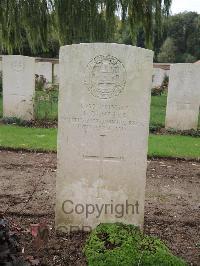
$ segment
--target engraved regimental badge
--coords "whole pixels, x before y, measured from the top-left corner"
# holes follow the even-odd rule
[[[86,72],[85,83],[90,93],[95,97],[101,99],[110,99],[114,97],[119,95],[124,89],[126,82],[126,73],[124,65],[115,57],[109,55],[105,56],[104,55],[100,55],[92,59],[87,66]]]

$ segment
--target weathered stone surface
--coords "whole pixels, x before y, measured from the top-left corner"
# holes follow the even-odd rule
[[[54,84],[59,84],[59,74],[60,76],[59,71],[59,64],[54,64],[54,75],[53,73],[54,77]]]
[[[43,76],[46,80],[47,82],[52,83],[52,63],[50,62],[37,62],[36,65],[36,69],[35,74],[40,75],[38,76]]]
[[[3,56],[3,117],[17,117],[25,120],[29,120],[33,119],[34,115],[33,104],[34,100],[35,86],[35,60],[34,58],[17,55],[12,55],[8,56]]]
[[[2,61],[0,61],[0,72],[2,72]]]
[[[142,226],[144,217],[144,203],[149,125],[150,94],[152,85],[153,52],[145,49],[116,44],[82,44],[61,47],[60,56],[60,77],[58,153],[57,199],[56,204],[56,228],[65,231],[77,229],[86,230],[102,222],[121,222],[134,224]]]
[[[166,128],[172,128],[178,130],[182,130],[197,129],[200,101],[200,88],[199,83],[200,65],[196,64],[176,64],[171,66],[169,83],[168,94],[167,106],[166,117]]]
[[[157,87],[161,86],[163,82],[166,75],[166,71],[160,68],[154,68],[153,71],[153,83],[152,87]]]

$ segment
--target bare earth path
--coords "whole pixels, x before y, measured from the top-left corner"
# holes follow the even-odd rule
[[[20,228],[21,232],[21,244],[25,249],[25,256],[29,255],[38,256],[42,265],[86,265],[84,257],[82,253],[82,247],[87,235],[82,233],[76,233],[69,236],[64,235],[60,236],[56,236],[53,229],[51,231],[50,240],[47,246],[38,252],[33,246],[30,233],[27,231],[31,223],[37,223],[46,219],[50,227],[54,228],[54,212],[55,192],[56,170],[56,154],[26,153],[18,153],[6,151],[0,151],[0,211],[6,211],[6,217]],[[159,237],[169,246],[173,253],[183,258],[191,265],[200,265],[200,162],[192,162],[161,159],[149,161],[147,177],[145,217],[145,232]]]

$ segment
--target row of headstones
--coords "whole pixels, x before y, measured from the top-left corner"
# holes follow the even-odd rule
[[[3,56],[3,113],[4,117],[18,117],[25,120],[32,120],[34,115],[33,106],[33,101],[35,90],[35,73],[44,76],[48,82],[52,82],[52,63],[46,62],[39,62],[35,64],[35,59],[30,57],[20,56]],[[177,64],[171,65],[168,95],[166,118],[166,128],[173,128],[178,130],[197,129],[200,100],[200,87],[198,82],[199,78],[200,68],[200,64]],[[166,71],[162,69],[157,68],[153,70],[156,76],[157,84],[160,84],[166,74]],[[54,72],[55,76],[59,77],[58,64],[54,64]]]
[[[57,62],[56,64],[51,62],[37,62],[35,66],[35,75],[36,73],[39,77],[41,76],[45,78],[47,83],[53,83],[58,84],[59,82],[59,63]],[[160,67],[162,65],[156,66],[156,63],[155,66],[153,69],[153,78],[152,87],[160,87],[162,84],[165,78],[165,77],[169,77],[169,70],[166,70]],[[2,71],[2,61],[0,61],[0,71]],[[168,67],[170,66],[169,64]]]
[[[144,216],[144,208],[149,122],[153,67],[153,52],[145,49],[124,45],[99,43],[97,44],[87,44],[73,45],[61,47],[60,54],[60,71],[58,135],[58,163],[56,193],[56,228],[64,231],[77,230],[88,230],[103,222],[121,222],[143,226]],[[16,108],[16,101],[22,103],[31,101],[33,94],[33,77],[34,59],[26,57],[20,57],[8,56],[3,58],[3,75],[5,103],[9,107]],[[171,76],[173,82],[169,89],[168,110],[172,105],[172,110],[177,113],[183,111],[186,120],[191,111],[196,110],[193,105],[199,104],[199,87],[196,85],[200,66],[190,65],[174,65]],[[183,106],[176,105],[181,99]],[[22,111],[26,113],[30,109],[26,108]]]
[[[46,82],[46,84],[54,82],[58,82],[59,72],[59,64],[53,64],[49,62],[36,62],[35,58],[25,56],[15,55],[8,56],[3,56],[1,65],[3,74],[3,117],[15,117],[20,118],[24,120],[32,120],[34,117],[34,106],[35,84],[35,75],[37,74],[39,78],[44,77]]]

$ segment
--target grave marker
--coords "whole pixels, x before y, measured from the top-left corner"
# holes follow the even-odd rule
[[[167,105],[166,118],[166,122],[165,124],[166,128],[172,128],[178,130],[184,130],[197,129],[200,101],[200,90],[199,81],[200,65],[196,64],[186,64],[176,64],[171,66],[168,93]]]
[[[116,44],[81,44],[61,47],[60,55],[59,129],[58,136],[58,166],[56,212],[56,228],[67,232],[75,228],[80,230],[86,228],[93,227],[102,222],[121,222],[135,224],[142,227],[144,216],[144,200],[146,173],[149,120],[150,98],[152,82],[153,52],[145,49]]]
[[[46,80],[47,83],[52,83],[52,63],[48,62],[37,62],[36,65],[36,70],[35,74],[40,75],[38,76],[43,76]]]
[[[34,112],[33,107],[35,88],[35,59],[30,57],[23,56],[17,55],[11,55],[7,56],[3,56],[3,117],[15,117],[20,118],[24,120],[30,120],[34,118]]]

